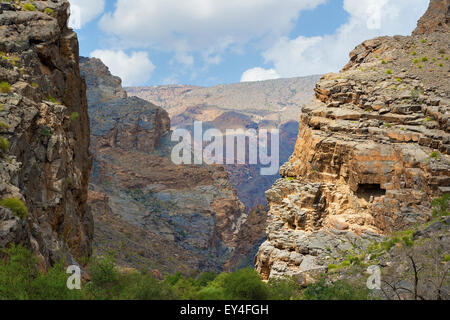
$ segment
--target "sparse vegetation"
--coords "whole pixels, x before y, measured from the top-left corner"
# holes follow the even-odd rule
[[[431,151],[430,158],[437,159],[441,156],[440,155],[438,152],[434,151],[432,153]]]
[[[16,216],[22,219],[25,219],[28,215],[28,210],[24,203],[21,200],[17,198],[5,198],[7,199],[0,200],[0,206],[7,208],[14,212]]]
[[[434,199],[431,204],[433,208],[433,216],[434,218],[438,218],[444,216],[449,216],[450,214],[448,210],[448,206],[450,199],[450,194],[444,194],[442,197]]]
[[[7,93],[11,92],[11,85],[7,82],[4,81],[0,82],[0,92],[3,93]]]
[[[393,74],[392,70],[388,69],[386,72],[386,74],[391,75]]]
[[[70,117],[71,121],[76,121],[79,117],[79,113],[77,112],[73,112]]]
[[[45,127],[41,129],[41,134],[46,137],[47,137],[51,136],[51,132],[50,128],[46,127]]]
[[[60,103],[52,96],[50,94],[47,100],[53,103],[58,104]]]
[[[6,123],[0,120],[0,131],[6,130],[10,128],[10,126]]]
[[[303,297],[307,300],[370,300],[370,290],[363,285],[359,284],[354,284],[350,282],[345,280],[337,281],[332,284],[327,283],[325,279],[321,279],[320,281],[307,287],[303,292]]]
[[[26,4],[23,4],[22,8],[24,9],[22,10],[29,11],[36,11],[36,7],[33,4],[29,3],[24,3]]]
[[[50,8],[46,8],[44,11],[44,13],[49,14],[47,15],[53,16],[54,14],[54,10]]]
[[[5,138],[4,137],[0,137],[0,150],[1,150],[5,153],[9,151],[10,145],[9,141]]]

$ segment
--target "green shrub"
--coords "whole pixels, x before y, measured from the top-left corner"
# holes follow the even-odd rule
[[[421,42],[422,43],[426,43],[428,41],[426,39],[422,39]]]
[[[421,62],[427,62],[428,60],[428,58],[427,57],[423,57],[421,60],[423,61]]]
[[[270,300],[298,300],[301,298],[300,293],[301,289],[297,282],[293,279],[288,277],[280,279],[273,279],[269,280],[268,284],[270,293]]]
[[[0,300],[20,300],[31,299],[32,285],[33,280],[38,274],[36,267],[37,261],[30,251],[20,246],[13,245],[9,248],[5,248],[1,250],[9,257],[4,260],[0,260]]]
[[[9,129],[10,127],[9,125],[4,122],[0,120],[0,130],[2,130]]]
[[[142,274],[138,272],[134,272],[130,274],[119,275],[118,285],[120,289],[119,298],[127,300],[172,300],[177,299],[175,292],[172,288],[165,283],[157,280],[150,274]]]
[[[434,151],[432,153],[431,151],[430,157],[434,159],[438,159],[440,156],[438,152]]]
[[[41,134],[46,137],[52,136],[51,135],[51,130],[49,128],[45,127],[41,129]]]
[[[28,216],[28,210],[24,203],[19,199],[17,198],[5,198],[7,199],[0,200],[0,206],[2,206],[9,209],[16,214],[19,218],[24,219]]]
[[[57,101],[54,97],[50,95],[48,98],[48,102],[49,101],[56,104],[57,102]]]
[[[9,142],[6,138],[2,137],[0,137],[0,150],[1,150],[5,153],[9,151],[10,147],[10,143]]]
[[[388,69],[386,72],[386,74],[391,75],[393,74],[392,70]]]
[[[450,194],[444,194],[442,197],[434,199],[431,204],[433,209],[433,216],[435,217],[448,216],[450,213],[448,210],[448,203],[450,200]]]
[[[34,5],[30,3],[27,3],[22,6],[23,10],[28,11],[36,11],[36,9]]]
[[[327,284],[323,278],[320,281],[307,287],[303,292],[304,299],[309,300],[370,300],[370,291],[365,286],[361,285],[353,284],[345,280],[336,282],[332,284]]]
[[[411,55],[416,56],[417,54],[417,52],[415,51],[411,53],[413,54]]]
[[[76,120],[79,118],[79,113],[77,112],[73,112],[70,117],[71,121],[75,121]]]
[[[47,15],[53,16],[54,14],[54,10],[50,8],[46,8],[44,11],[44,13],[49,14]]]
[[[414,63],[416,64],[420,62],[419,61],[418,59],[414,59],[413,62]]]
[[[225,300],[223,289],[215,287],[210,286],[202,289],[198,292],[197,297],[200,300]]]
[[[10,93],[11,91],[11,85],[7,82],[4,81],[0,82],[0,92],[3,93]]]
[[[38,262],[34,255],[30,251],[23,247],[14,245],[8,248],[2,250],[7,255],[7,259],[0,261],[0,300],[72,300],[81,298],[81,292],[74,290],[68,290],[66,284],[68,275],[66,273],[62,262],[57,263],[48,270],[46,274],[39,272],[37,268]]]
[[[254,270],[250,268],[246,268],[230,273],[221,275],[214,281],[217,281],[223,289],[225,299],[234,300],[267,300],[270,296],[270,291],[268,286],[261,279],[258,273]]]
[[[95,297],[99,297],[103,296],[107,297],[111,294],[113,289],[115,288],[119,278],[119,274],[115,268],[113,256],[108,256],[95,259],[90,266],[90,272],[92,280],[90,283],[90,288]]]

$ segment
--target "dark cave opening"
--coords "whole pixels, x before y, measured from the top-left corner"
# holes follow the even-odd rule
[[[356,194],[358,197],[363,198],[368,201],[369,201],[372,196],[374,197],[374,198],[383,196],[386,194],[386,190],[381,188],[381,184],[359,184],[358,187]]]

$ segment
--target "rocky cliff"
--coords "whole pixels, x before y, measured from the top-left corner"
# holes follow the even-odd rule
[[[93,232],[92,218],[87,209],[87,193],[91,162],[89,150],[89,137],[90,133],[84,80],[80,77],[79,68],[77,35],[67,27],[69,2],[65,1],[44,1],[0,3],[0,141],[1,145],[0,166],[0,197],[4,208],[0,208],[0,248],[17,242],[32,249],[39,256],[43,268],[65,256],[68,262],[90,255]]]
[[[450,163],[449,106],[450,100],[449,63],[450,45],[448,13],[450,9],[449,1],[433,1],[412,36],[380,37],[363,43],[350,53],[350,61],[339,74],[329,74],[322,77],[315,89],[315,99],[303,108],[298,139],[293,156],[280,170],[283,177],[266,193],[270,208],[268,216],[267,240],[260,248],[256,258],[256,268],[266,279],[283,275],[298,275],[306,284],[316,274],[326,271],[328,264],[349,252],[353,248],[365,248],[372,241],[379,241],[385,234],[431,219],[431,199],[450,192]]]
[[[168,113],[155,105],[136,97],[127,97],[121,88],[120,79],[112,76],[100,60],[81,58],[81,71],[87,82],[88,101],[91,124],[91,149],[94,156],[94,162],[90,187],[90,206],[93,211],[95,222],[94,246],[97,255],[113,250],[118,253],[117,261],[122,266],[170,272],[191,273],[200,270],[222,270],[236,249],[240,229],[247,216],[243,205],[239,200],[229,181],[228,175],[223,168],[213,166],[175,165],[171,160],[170,121]]]

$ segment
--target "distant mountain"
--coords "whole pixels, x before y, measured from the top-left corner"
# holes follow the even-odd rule
[[[298,121],[300,117],[302,105],[312,100],[315,86],[321,76],[314,76],[222,85],[215,86],[209,88],[184,85],[174,85],[151,87],[131,87],[125,88],[129,96],[136,96],[162,107],[170,114],[172,128],[182,127],[191,130],[194,121],[204,121],[204,128],[216,128],[225,133],[225,129],[247,129],[276,128],[280,129],[280,163],[286,162],[293,152],[298,131]],[[260,165],[229,165],[224,168],[230,175],[232,185],[236,188],[240,200],[250,209],[262,204],[266,204],[265,192],[275,181],[280,176],[260,176]]]
[[[258,123],[264,120],[272,121],[278,125],[293,120],[298,121],[302,104],[309,102],[313,97],[313,90],[321,76],[313,76],[272,80],[257,82],[240,83],[214,86],[209,88],[183,85],[174,85],[150,87],[131,87],[125,88],[129,96],[136,96],[162,107],[168,111],[171,117],[181,115],[187,111],[195,111],[195,120],[212,121],[223,113],[230,111],[235,111],[249,116],[254,122]],[[172,125],[178,125],[172,121]]]

